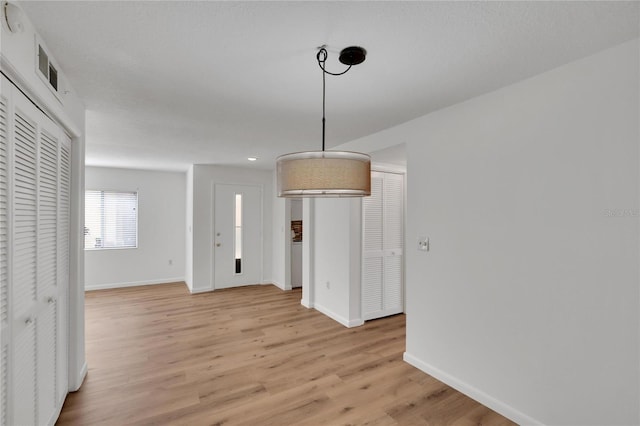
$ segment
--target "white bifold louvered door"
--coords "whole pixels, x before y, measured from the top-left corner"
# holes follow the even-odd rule
[[[9,148],[8,124],[10,120],[8,110],[8,98],[5,94],[5,84],[9,84],[3,78],[0,82],[1,86],[0,95],[0,370],[0,425],[8,425],[8,383],[9,375],[8,366],[10,329],[9,324],[9,293],[8,274],[9,252],[8,246],[9,242],[9,219],[8,194],[9,178],[8,165]]]
[[[69,221],[70,141],[63,131],[2,76],[1,106],[0,157],[3,171],[0,177],[0,273],[2,288],[2,412],[0,419],[2,425],[45,425],[54,423],[68,390],[67,344],[68,340],[67,300],[69,276]]]
[[[403,279],[404,203],[404,176],[400,174],[377,172],[371,172],[371,196],[363,198],[363,260],[362,283],[362,301],[363,319],[368,320],[404,312]]]

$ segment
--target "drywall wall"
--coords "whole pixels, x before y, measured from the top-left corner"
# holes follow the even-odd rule
[[[292,288],[302,287],[302,242],[293,242],[293,232],[290,225],[289,228],[289,240],[291,245],[290,256],[290,280]],[[290,202],[290,221],[303,221],[303,204],[301,199],[292,199]]]
[[[191,249],[193,254],[192,277],[192,285],[190,290],[195,293],[213,290],[213,276],[214,272],[212,243],[213,239],[213,187],[216,183],[244,185],[259,185],[262,189],[263,235],[257,243],[262,245],[263,252],[262,283],[272,283],[272,260],[271,251],[273,246],[272,231],[273,199],[272,172],[247,168],[206,165],[194,165],[193,174],[193,215],[192,220],[193,244]]]
[[[313,284],[311,288],[312,293],[313,307],[328,316],[348,327],[362,325],[360,294],[361,228],[362,200],[358,198],[320,198],[314,200],[313,243]]]
[[[192,274],[193,270],[193,210],[193,190],[194,192],[193,180],[194,166],[191,164],[186,173],[186,216],[185,227],[186,225],[185,234],[186,238],[185,245],[185,281],[190,291],[193,289],[193,278]]]
[[[407,331],[406,360],[522,424],[575,425],[627,425],[640,423],[639,194],[639,42],[635,40],[507,87],[354,142],[349,148],[380,146],[382,141],[407,142]],[[417,251],[417,238],[429,236],[431,251]]]
[[[290,278],[290,273],[286,273],[290,270],[290,253],[289,249],[290,243],[287,239],[288,235],[287,228],[287,224],[290,219],[290,199],[277,197],[277,193],[275,190],[272,197],[273,209],[273,221],[272,228],[273,232],[272,253],[272,283],[283,290],[287,290],[291,289]],[[277,174],[274,170],[272,177],[272,182],[273,188],[277,188]]]
[[[86,190],[138,191],[138,248],[131,249],[85,250],[85,284],[87,290],[182,281],[185,277],[185,269],[186,177],[184,173],[92,167],[86,167]]]
[[[69,315],[69,389],[75,391],[81,386],[87,371],[85,352],[84,323],[84,255],[83,251],[84,207],[85,105],[75,91],[71,82],[66,79],[64,69],[57,64],[59,83],[63,89],[60,102],[36,73],[36,39],[49,51],[51,62],[57,62],[27,15],[23,13],[22,22],[24,29],[18,33],[10,33],[5,25],[0,25],[0,65],[3,73],[53,119],[59,123],[68,133],[72,139],[71,160],[70,234]],[[0,16],[4,21],[4,11]]]

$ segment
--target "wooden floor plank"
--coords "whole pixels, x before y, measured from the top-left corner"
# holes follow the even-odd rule
[[[302,307],[300,290],[284,292],[273,286],[252,286],[191,295],[182,283],[87,292],[86,297],[86,342],[89,373],[81,390],[68,396],[57,424],[62,425],[273,425],[514,425],[510,421],[404,362],[405,316],[399,315],[369,322],[361,327],[348,329],[316,311]]]

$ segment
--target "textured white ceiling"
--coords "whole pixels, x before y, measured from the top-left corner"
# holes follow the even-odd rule
[[[640,6],[638,2],[289,2],[134,2],[47,2],[32,1],[19,3],[38,29],[69,80],[85,102],[87,109],[87,164],[150,169],[183,170],[190,164],[217,164],[272,168],[276,156],[288,152],[321,148],[321,73],[315,59],[317,46],[328,44],[330,70],[342,70],[336,56],[343,47],[359,44],[368,50],[367,60],[342,77],[327,77],[327,147],[335,146],[512,83],[639,36]],[[259,156],[258,162],[248,164],[247,156]]]

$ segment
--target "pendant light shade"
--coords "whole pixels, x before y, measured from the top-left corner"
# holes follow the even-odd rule
[[[360,197],[370,195],[370,158],[367,154],[344,151],[309,151],[283,155],[277,158],[278,192],[278,197]]]
[[[325,74],[339,76],[350,70],[352,66],[362,63],[366,58],[366,50],[357,46],[352,46],[341,50],[339,61],[349,67],[341,73],[333,73],[326,70],[325,65],[327,57],[327,51],[323,45],[315,56],[322,71],[322,114],[322,151],[311,151],[286,154],[277,158],[278,197],[362,197],[371,195],[371,163],[370,156],[362,153],[343,151],[325,151]]]

